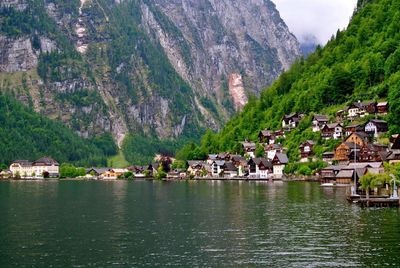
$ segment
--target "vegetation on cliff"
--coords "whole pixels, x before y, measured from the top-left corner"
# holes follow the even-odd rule
[[[391,133],[400,133],[400,49],[398,45],[400,41],[400,2],[393,0],[377,0],[375,1],[361,1],[346,31],[339,31],[328,43],[324,48],[318,47],[315,52],[306,59],[300,59],[269,88],[263,91],[259,99],[251,99],[242,113],[238,114],[227,123],[221,132],[215,134],[210,131],[204,135],[199,146],[189,144],[178,153],[179,158],[196,158],[205,154],[223,151],[240,152],[240,142],[246,139],[257,140],[258,131],[266,128],[274,130],[280,128],[283,115],[293,112],[300,112],[308,114],[317,113],[326,113],[333,117],[336,111],[353,101],[387,99],[390,104],[390,110],[388,118]],[[306,139],[318,139],[309,128],[312,119],[308,117],[301,122],[299,127],[288,136],[284,144],[290,151],[297,150],[299,144]],[[329,148],[335,147],[333,144],[317,144]]]
[[[1,150],[0,157],[0,163],[9,163],[17,159],[23,159],[34,160],[44,156],[50,156],[60,162],[69,162],[81,166],[105,166],[108,156],[116,154],[117,148],[111,136],[107,134],[87,140],[80,137],[61,123],[43,117],[23,105],[12,97],[7,95],[0,95],[0,146]]]

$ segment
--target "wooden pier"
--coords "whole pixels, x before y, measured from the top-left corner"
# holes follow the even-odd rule
[[[362,207],[400,207],[400,203],[399,199],[393,199],[381,197],[373,197],[368,199],[364,197],[359,196],[361,197],[348,196],[347,199],[350,202],[358,205]]]

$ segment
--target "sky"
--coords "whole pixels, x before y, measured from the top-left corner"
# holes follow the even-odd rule
[[[272,0],[276,5],[282,17],[288,26],[291,32],[296,35],[296,36],[301,43],[305,35],[313,34],[320,43],[324,45],[338,29],[342,29],[347,26],[358,0]]]

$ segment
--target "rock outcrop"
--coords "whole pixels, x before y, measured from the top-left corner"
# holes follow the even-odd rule
[[[0,90],[14,90],[18,98],[48,117],[62,120],[82,136],[87,137],[103,132],[111,132],[120,146],[126,134],[137,133],[165,138],[174,138],[184,135],[188,137],[210,127],[217,129],[234,112],[243,108],[247,101],[248,93],[257,94],[268,85],[300,55],[299,44],[280,17],[273,3],[269,0],[250,0],[246,1],[224,0],[145,0],[123,1],[90,0],[72,1],[36,0],[32,1],[6,0],[0,4],[4,16],[13,16],[13,13],[3,11],[12,9],[28,18],[31,28],[15,31],[12,27],[9,33],[0,29],[0,72],[3,73]],[[27,73],[18,79],[13,73]],[[13,27],[21,27],[17,22]]]

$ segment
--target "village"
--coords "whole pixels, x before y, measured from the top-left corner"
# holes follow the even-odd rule
[[[323,161],[323,167],[307,177],[299,174],[287,172],[287,167],[291,162],[282,143],[290,132],[297,128],[306,115],[301,113],[294,113],[286,115],[282,118],[282,128],[275,131],[266,129],[259,132],[257,141],[246,140],[241,143],[243,154],[224,152],[208,155],[207,159],[201,160],[190,160],[183,164],[177,165],[175,160],[171,157],[161,156],[155,162],[145,166],[133,166],[126,168],[113,168],[113,167],[77,169],[72,171],[63,175],[63,166],[50,157],[45,157],[32,162],[25,160],[17,160],[12,163],[8,170],[1,170],[0,178],[29,179],[35,179],[73,177],[78,177],[82,179],[91,179],[110,180],[144,178],[170,180],[190,179],[209,180],[266,180],[271,181],[297,179],[314,179],[326,185],[339,186],[349,186],[355,182],[359,185],[359,179],[366,174],[385,174],[384,163],[395,164],[400,162],[400,135],[393,135],[388,137],[388,123],[380,118],[387,115],[389,107],[387,102],[364,102],[358,101],[337,112],[335,118],[330,120],[329,116],[316,114],[312,118],[312,132],[319,133],[322,140],[334,140],[338,141],[334,151],[323,152],[319,160],[314,151],[317,141],[311,140],[303,140],[298,149],[299,159],[295,162],[299,164]],[[263,147],[262,157],[257,157],[257,148],[259,144]],[[363,123],[358,123],[365,118],[369,118]],[[377,141],[387,141],[382,144]]]

